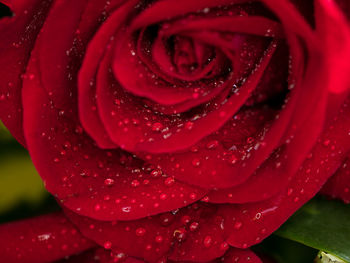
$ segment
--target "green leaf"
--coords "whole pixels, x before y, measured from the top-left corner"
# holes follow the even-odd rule
[[[24,150],[20,150],[15,148],[9,148],[6,145],[6,153],[2,147],[0,157],[0,214],[3,214],[11,210],[15,206],[24,201],[30,205],[38,205],[44,199],[47,197],[47,193],[44,187],[41,179],[37,173],[28,154]],[[0,144],[0,147],[5,146]]]
[[[276,235],[272,235],[267,238],[262,242],[252,248],[256,253],[257,251],[259,256],[264,255],[268,256],[275,260],[272,262],[285,263],[308,263],[313,262],[318,252],[319,251],[312,248],[296,242],[280,237]]]
[[[10,133],[6,128],[2,122],[0,120],[0,141],[4,141],[11,140],[13,139]]]
[[[316,249],[327,252],[340,258],[350,263],[350,205],[348,205],[338,201],[332,201],[321,198],[316,198],[305,205],[290,218],[276,233],[278,235],[284,238],[290,239]]]

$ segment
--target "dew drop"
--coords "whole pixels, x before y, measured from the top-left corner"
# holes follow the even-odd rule
[[[160,235],[159,235],[155,237],[155,241],[156,243],[160,243],[163,242],[163,237]]]
[[[207,149],[213,149],[218,148],[216,147],[220,144],[219,143],[217,140],[213,140],[213,141],[208,142],[206,146]]]
[[[162,200],[166,200],[167,198],[167,194],[163,193],[160,195],[160,199]]]
[[[190,130],[192,130],[194,125],[194,123],[190,121],[189,121],[185,123],[185,129]]]
[[[109,241],[106,241],[106,243],[105,241],[103,245],[105,249],[111,249],[112,245],[113,244]]]
[[[237,162],[238,158],[233,154],[232,154],[227,158],[229,159],[227,159],[230,164],[235,164]]]
[[[96,204],[94,207],[95,212],[96,211],[99,211],[101,208],[100,204]]]
[[[135,179],[135,180],[132,181],[131,184],[132,187],[137,187],[141,184],[140,183],[139,181]]]
[[[115,181],[113,180],[115,179],[109,178],[108,178],[104,180],[104,184],[107,186],[113,186]]]
[[[199,159],[197,158],[196,158],[192,160],[192,165],[195,167],[199,167],[200,165],[201,164]]]
[[[229,246],[227,242],[223,242],[222,244],[221,242],[220,249],[220,250],[224,250],[228,249]]]
[[[181,218],[181,222],[185,225],[187,224],[191,221],[191,217],[187,215],[185,215]]]
[[[199,223],[197,222],[192,222],[190,226],[189,227],[190,231],[196,231],[198,229],[199,225]]]
[[[328,139],[324,141],[323,144],[324,146],[328,146],[330,143],[330,139],[329,141]]]
[[[162,171],[158,169],[156,169],[152,171],[151,174],[153,177],[157,177],[161,175],[162,175]]]
[[[169,177],[164,180],[164,184],[167,186],[171,186],[174,185],[175,181],[176,180],[172,177]]]
[[[122,207],[122,209],[121,210],[126,213],[129,213],[131,211],[131,207],[129,206],[125,206],[127,207]]]
[[[186,239],[187,235],[186,230],[184,228],[180,228],[180,229],[175,230],[173,234],[174,237],[176,238],[178,242],[182,242]]]
[[[197,194],[195,193],[190,193],[189,197],[191,198],[189,199],[195,200],[197,198]]]
[[[242,226],[243,225],[242,222],[236,222],[234,225],[234,229],[239,230]]]
[[[203,241],[203,243],[204,247],[209,248],[212,244],[213,240],[211,236],[206,236]]]
[[[135,232],[137,236],[139,236],[140,237],[145,235],[146,233],[146,229],[144,228],[137,228]]]
[[[152,127],[152,131],[154,131],[158,132],[162,130],[163,129],[163,125],[161,123],[157,122],[153,124]]]

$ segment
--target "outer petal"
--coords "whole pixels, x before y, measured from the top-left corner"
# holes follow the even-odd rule
[[[21,99],[22,75],[24,72],[37,36],[44,22],[51,4],[50,0],[40,1],[42,0],[27,0],[23,1],[18,1],[10,2],[10,6],[15,15],[9,19],[8,17],[0,19],[0,36],[1,34],[0,51],[1,55],[0,60],[0,118],[11,132],[16,139],[24,145],[25,144],[22,126],[22,106]],[[0,1],[9,4],[8,1]]]
[[[87,46],[97,29],[103,22],[107,14],[122,2],[122,0],[104,1],[91,1],[80,0],[76,1],[63,1],[55,2],[42,30],[36,45],[40,46],[37,53],[43,86],[51,96],[54,102],[55,106],[67,114],[71,114],[77,118],[78,107],[76,107],[77,93],[77,76],[82,64],[82,59],[85,55],[85,51]],[[96,119],[96,107],[84,104],[90,122],[93,128],[85,127],[87,131],[97,133],[95,141],[103,148],[116,148],[105,133],[102,125]],[[92,80],[90,78],[87,80],[89,85]],[[61,17],[66,17],[63,22]],[[51,52],[53,48],[56,52]],[[60,32],[59,36],[56,32]]]
[[[330,1],[326,0],[315,0],[316,12],[316,28],[321,38],[323,39],[322,43],[325,47],[324,49],[328,56],[327,55],[329,65],[333,65],[329,69],[331,76],[330,82],[333,84],[329,86],[331,92],[336,93],[340,93],[350,89],[350,78],[349,80],[350,67],[349,63],[350,57],[350,27],[347,20],[333,0]],[[337,27],[337,31],[333,29]]]
[[[350,148],[349,132],[350,128],[350,107],[345,103],[338,116],[334,121],[324,132],[301,168],[291,181],[288,187],[279,195],[273,198],[263,202],[256,203],[237,206],[223,205],[221,212],[226,215],[225,220],[225,227],[230,233],[228,243],[236,247],[247,247],[259,242],[274,231],[293,213],[303,204],[314,196],[326,181],[337,169],[341,164]]]
[[[61,111],[55,108],[54,103],[46,93],[40,80],[40,74],[37,67],[37,61],[32,59],[28,67],[28,73],[35,77],[25,80],[23,92],[24,116],[24,127],[29,150],[34,163],[45,182],[47,189],[68,207],[78,213],[102,220],[125,220],[136,219],[185,206],[200,199],[205,195],[206,191],[174,181],[171,177],[167,178],[163,176],[161,172],[125,152],[119,150],[111,151],[102,150],[94,145],[93,141],[84,133],[81,127],[77,125],[76,120],[61,114]],[[35,58],[35,49],[32,54]]]
[[[81,252],[95,246],[95,244],[85,239],[61,213],[55,213],[31,219],[4,224],[0,226],[0,248],[1,260],[2,262],[11,263],[17,262],[22,263],[33,263],[48,262],[60,259],[66,256]]]
[[[126,256],[124,253],[113,253],[109,251],[102,248],[96,248],[84,252],[80,254],[72,256],[66,258],[56,262],[57,263],[78,263],[76,262],[83,263],[113,263],[121,261],[124,263],[144,263],[144,261],[143,260],[139,260],[131,257]]]
[[[335,1],[339,6],[340,8],[343,12],[345,16],[349,19],[350,19],[350,2],[346,0],[335,0]]]
[[[180,219],[175,220],[174,216],[170,213],[142,219],[134,221],[117,221],[110,222],[93,220],[89,218],[80,216],[68,210],[65,211],[67,215],[72,221],[82,232],[86,236],[91,238],[106,249],[110,249],[115,253],[124,253],[128,255],[143,259],[150,262],[157,262],[157,260],[164,258],[169,251],[175,230],[179,228],[179,223],[181,223]]]
[[[349,157],[325,185],[321,190],[321,194],[322,194],[335,198],[343,200],[346,203],[350,203],[350,162]]]
[[[199,203],[188,207],[168,213],[134,221],[102,222],[79,216],[67,210],[66,212],[68,216],[79,228],[85,235],[91,238],[101,245],[115,253],[124,253],[135,257],[142,258],[150,262],[158,262],[162,260],[168,259],[173,262],[262,262],[251,251],[234,248],[230,248],[225,240],[228,237],[225,229],[225,219],[220,214],[216,206]]]
[[[244,250],[235,248],[230,248],[226,254],[221,258],[222,261],[220,262],[229,263],[237,262],[240,263],[262,263],[258,256],[255,255],[252,251],[248,249]]]

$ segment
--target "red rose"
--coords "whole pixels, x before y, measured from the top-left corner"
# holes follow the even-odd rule
[[[255,262],[261,262],[248,248],[266,238],[303,204],[315,195],[326,181],[346,159],[349,150],[350,110],[348,103],[350,44],[350,32],[346,18],[334,1],[238,0],[109,0],[60,0],[53,1],[28,0],[24,1],[1,1],[14,11],[14,16],[0,19],[1,42],[0,117],[18,140],[26,146],[48,190],[56,197],[70,221],[80,230],[83,236],[112,251],[114,260],[129,256],[150,262],[165,261],[208,261],[222,257],[229,262],[236,257],[248,257]],[[36,253],[43,250],[43,241],[34,249],[20,253],[7,241],[1,253],[10,263],[18,253],[22,262],[35,262],[56,259],[95,246],[73,230],[67,235],[80,239],[67,249],[52,253],[47,250],[39,260]],[[53,232],[73,227],[56,214],[39,219]],[[37,235],[43,229],[35,227],[36,220],[2,227],[3,232],[12,227],[21,235],[22,228],[32,227],[28,235]],[[102,248],[82,256],[95,253],[107,259],[110,255]],[[22,249],[27,246],[24,238]]]

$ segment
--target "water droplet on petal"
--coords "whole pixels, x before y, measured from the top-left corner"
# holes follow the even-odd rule
[[[187,233],[185,229],[184,228],[180,228],[180,229],[175,230],[173,234],[173,235],[177,240],[178,242],[182,242],[186,239],[187,235]]]
[[[237,230],[241,228],[243,224],[241,223],[243,222],[236,222],[234,225],[234,229],[236,229]]]
[[[167,186],[171,186],[175,183],[175,179],[173,177],[169,177],[165,179],[164,184]]]
[[[131,184],[133,187],[137,187],[141,184],[140,183],[139,181],[135,179],[135,180],[132,181]]]
[[[114,183],[115,182],[114,179],[110,178],[106,178],[108,179],[105,179],[104,184],[107,186],[112,186]]]
[[[200,165],[201,164],[199,159],[197,158],[196,158],[192,160],[192,165],[195,167],[199,167]]]
[[[137,236],[139,236],[140,237],[145,235],[146,231],[146,229],[144,228],[137,228],[135,232]]]
[[[155,241],[156,243],[160,243],[163,242],[163,237],[159,235],[155,237]]]
[[[163,200],[167,199],[167,194],[163,193],[160,195],[160,199]]]
[[[189,227],[190,231],[196,231],[198,229],[199,225],[199,223],[197,222],[192,222],[190,226]]]
[[[129,213],[131,211],[131,207],[129,206],[125,206],[127,207],[122,207],[122,211],[126,213]]]
[[[181,222],[185,225],[187,224],[191,221],[191,217],[187,215],[185,215],[181,218]]]
[[[185,123],[185,129],[189,130],[193,130],[192,129],[194,125],[194,123],[190,121],[189,121]]]
[[[211,236],[206,236],[203,241],[203,245],[207,248],[209,248],[212,244],[213,240]]]
[[[223,242],[220,246],[221,251],[222,250],[224,250],[228,249],[229,246],[227,242]]]
[[[112,243],[110,241],[106,241],[106,243],[105,241],[103,245],[105,249],[110,249],[112,247]]]
[[[328,146],[330,143],[330,139],[329,141],[328,139],[324,141],[323,144],[324,146]]]
[[[152,127],[152,131],[157,131],[158,132],[162,130],[163,129],[163,125],[161,123],[157,122],[153,124]]]
[[[215,149],[219,144],[220,143],[216,140],[215,140],[208,142],[206,146],[207,149]]]

